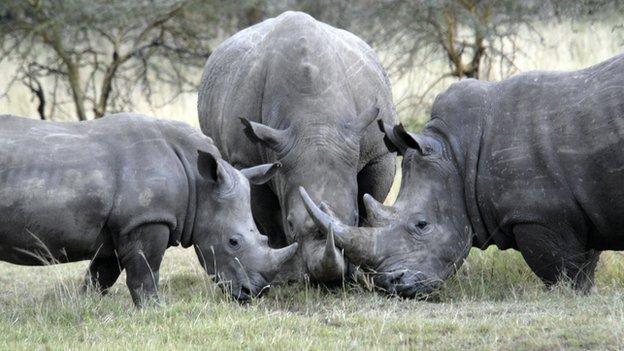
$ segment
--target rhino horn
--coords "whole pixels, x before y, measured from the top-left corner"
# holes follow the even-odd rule
[[[300,187],[300,194],[303,200],[304,205],[310,216],[318,227],[328,236],[328,241],[336,242],[338,246],[344,249],[345,254],[351,262],[359,265],[376,266],[377,259],[375,253],[377,230],[376,228],[361,228],[344,225],[337,219],[322,211],[312,200],[304,189]]]
[[[336,247],[334,234],[330,231],[324,243],[322,242],[314,241],[307,244],[304,254],[307,268],[311,275],[316,281],[328,283],[341,279],[346,274],[346,264],[342,252]]]
[[[332,268],[336,270],[342,274],[345,269],[345,264],[344,259],[342,254],[335,244],[335,238],[334,233],[332,228],[330,227],[329,233],[328,233],[322,259],[319,264],[325,271]]]
[[[346,264],[342,252],[336,247],[335,240],[334,230],[329,230],[326,234],[327,236],[323,244],[318,241],[307,243],[304,249],[305,260],[309,271],[314,278],[320,281],[329,282],[343,276],[346,271]],[[303,187],[299,188],[301,196],[306,198],[308,201],[312,201]]]
[[[366,210],[367,218],[370,225],[381,225],[389,219],[394,216],[396,210],[393,207],[384,205],[378,201],[372,196],[369,194],[365,194],[363,197],[364,206]]]
[[[270,264],[269,271],[273,273],[277,273],[277,272],[281,267],[284,263],[294,256],[298,248],[298,243],[294,243],[290,245],[283,248],[277,249],[270,249],[270,258],[269,260]]]

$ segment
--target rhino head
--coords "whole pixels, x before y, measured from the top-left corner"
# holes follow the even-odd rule
[[[252,217],[250,203],[250,182],[258,184],[266,182],[281,167],[279,163],[257,166],[239,171],[223,160],[215,157],[211,154],[200,151],[198,157],[199,180],[197,191],[197,207],[191,242],[194,247],[200,262],[208,274],[213,274],[223,289],[238,300],[248,300],[263,293],[282,265],[295,254],[298,244],[294,243],[282,249],[273,249],[268,246],[267,237],[260,234]]]
[[[317,225],[341,247],[350,261],[366,270],[372,271],[376,285],[389,293],[405,297],[424,296],[436,290],[461,264],[467,255],[472,244],[472,232],[465,205],[463,181],[450,148],[441,136],[431,133],[427,135],[409,133],[400,125],[393,127],[380,122],[380,126],[385,135],[384,139],[389,149],[403,156],[402,167],[402,181],[397,200],[393,206],[385,206],[367,195],[363,198],[371,227],[354,227],[343,223],[316,205],[302,188],[301,195],[307,209]]]
[[[283,166],[273,180],[271,186],[279,201],[282,215],[282,225],[288,242],[298,242],[301,247],[302,258],[313,281],[324,283],[332,283],[342,280],[345,275],[347,266],[342,254],[330,237],[326,237],[320,232],[301,201],[298,189],[303,186],[310,191],[310,196],[318,201],[324,201],[331,204],[331,212],[336,218],[349,225],[357,225],[358,220],[357,185],[358,161],[360,157],[360,139],[366,129],[376,118],[379,112],[377,107],[371,106],[359,115],[344,113],[345,118],[338,125],[331,119],[321,120],[315,116],[302,117],[280,129],[242,119],[247,136],[253,141],[260,144],[278,160]]]

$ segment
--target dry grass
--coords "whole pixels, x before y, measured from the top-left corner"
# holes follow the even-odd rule
[[[382,349],[405,348],[428,349],[618,349],[624,341],[623,258],[614,254],[607,255],[599,268],[597,290],[587,296],[577,295],[564,286],[547,292],[530,272],[517,253],[493,250],[472,252],[466,264],[434,301],[418,301],[389,298],[353,285],[330,291],[323,288],[302,285],[275,288],[264,298],[243,307],[225,297],[200,269],[191,250],[172,249],[166,256],[161,273],[161,294],[164,304],[140,311],[134,310],[122,276],[109,295],[102,298],[94,294],[80,295],[78,287],[87,263],[37,268],[19,267],[4,263],[0,264],[1,287],[0,292],[0,349],[81,349],[85,348],[108,349],[118,348],[131,349],[199,348],[206,349],[344,349],[363,348]]]
[[[485,252],[474,250],[456,277],[450,280],[435,301],[408,301],[386,297],[351,285],[333,291],[302,285],[275,288],[264,298],[243,307],[225,297],[201,270],[191,250],[171,249],[166,256],[161,273],[161,294],[164,305],[139,311],[134,309],[122,276],[108,297],[78,293],[87,262],[37,268],[0,264],[0,349],[172,349],[230,349],[352,349],[356,348],[389,349],[397,348],[416,349],[620,349],[624,342],[624,260],[618,253],[605,254],[599,266],[596,290],[588,296],[579,296],[564,286],[546,292],[516,252],[491,250]],[[611,32],[611,25],[598,23],[587,25],[565,23],[542,28],[545,38],[544,46],[526,42],[522,49],[532,54],[517,61],[520,69],[574,69],[592,64],[618,53],[624,43],[624,31]],[[136,111],[166,118],[185,120],[196,126],[195,95],[188,94],[169,106],[153,110],[140,103]],[[397,102],[407,92],[419,94],[435,75],[416,68],[413,75],[393,83]],[[0,112],[34,116],[34,108],[26,91],[17,86],[10,94],[10,100],[0,100]],[[416,129],[426,117],[426,107],[417,110],[403,109],[400,117]],[[447,86],[451,81],[445,81],[429,98]],[[7,72],[11,67],[0,67],[0,71]]]

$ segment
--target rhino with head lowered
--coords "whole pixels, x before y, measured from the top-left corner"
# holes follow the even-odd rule
[[[94,286],[104,294],[115,283],[122,270],[126,271],[126,281],[134,302],[139,307],[157,297],[160,264],[165,251],[170,246],[194,247],[201,263],[208,273],[215,275],[224,289],[240,300],[247,300],[260,294],[277,272],[281,264],[294,255],[297,245],[277,250],[269,248],[265,238],[257,229],[251,214],[249,182],[266,182],[280,165],[263,165],[239,171],[222,160],[212,141],[198,130],[180,122],[158,120],[141,115],[117,114],[92,121],[73,123],[50,122],[5,115],[0,118],[0,260],[22,265],[44,265],[92,259],[84,286]]]
[[[270,183],[252,187],[252,209],[258,225],[270,235],[270,245],[280,247],[296,241],[300,244],[300,253],[290,266],[290,277],[299,278],[307,273],[314,281],[328,283],[342,280],[349,266],[331,238],[326,238],[320,233],[307,213],[299,196],[298,188],[303,185],[316,201],[326,201],[332,214],[348,225],[358,225],[362,205],[358,200],[365,192],[380,200],[388,193],[394,174],[394,156],[383,144],[382,135],[373,122],[379,118],[390,124],[396,123],[396,112],[393,107],[389,81],[373,50],[355,35],[320,22],[304,13],[288,12],[241,31],[222,43],[213,53],[206,64],[199,93],[198,110],[202,130],[214,139],[224,158],[239,168],[263,162],[280,162],[284,165]]]
[[[624,54],[575,72],[527,72],[499,82],[459,81],[435,99],[431,119],[420,133],[409,133],[402,127],[380,123],[388,146],[403,156],[403,177],[399,195],[395,205],[387,208],[366,196],[366,201],[374,219],[371,228],[356,228],[345,225],[325,213],[309,198],[305,203],[318,224],[327,232],[333,227],[337,243],[351,261],[380,273],[378,281],[386,290],[406,297],[432,292],[461,265],[471,246],[484,249],[491,245],[504,249],[518,250],[534,273],[548,286],[563,280],[570,282],[575,289],[585,292],[593,285],[594,272],[601,250],[624,250],[624,89]]]

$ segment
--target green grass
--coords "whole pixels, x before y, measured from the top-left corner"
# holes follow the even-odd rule
[[[240,305],[221,293],[201,270],[191,250],[171,249],[166,256],[161,273],[161,289],[162,305],[139,310],[134,309],[122,276],[108,296],[78,293],[86,263],[34,268],[0,263],[0,349],[113,349],[189,349],[198,347],[204,349],[293,349],[411,348],[416,349],[618,349],[624,342],[624,269],[624,259],[618,254],[606,254],[599,267],[595,291],[585,296],[576,294],[565,286],[547,292],[525,265],[517,252],[492,250],[482,251],[474,250],[462,268],[433,301],[402,300],[388,297],[353,284],[333,290],[302,284],[274,288],[263,298],[246,305]]]

